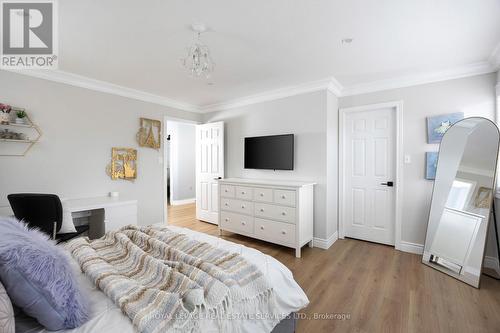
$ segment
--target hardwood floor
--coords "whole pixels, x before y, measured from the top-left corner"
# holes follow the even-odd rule
[[[298,332],[478,332],[500,332],[500,281],[482,275],[481,289],[476,289],[421,264],[421,256],[397,251],[392,247],[350,239],[338,240],[328,251],[304,246],[301,259],[295,258],[294,250],[230,233],[224,232],[223,238],[238,243],[255,248],[278,259],[292,271],[295,279],[309,297],[310,305],[302,311],[308,318],[299,320]],[[216,236],[218,232],[217,226],[196,220],[195,215],[195,205],[191,204],[182,206],[169,206],[169,224],[185,227]],[[335,319],[313,320],[314,313],[325,314],[345,314],[344,319]]]

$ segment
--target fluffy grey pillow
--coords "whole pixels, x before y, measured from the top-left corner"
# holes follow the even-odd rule
[[[75,328],[82,325],[88,319],[90,311],[88,296],[83,294],[69,262],[70,258],[68,253],[49,239],[47,235],[36,229],[28,229],[27,225],[15,219],[0,217],[0,278],[13,304],[20,308],[28,315],[34,318],[48,330],[58,330]]]
[[[7,333],[15,333],[15,322],[13,308],[9,297],[6,292],[5,288],[3,286],[0,281],[0,332]]]

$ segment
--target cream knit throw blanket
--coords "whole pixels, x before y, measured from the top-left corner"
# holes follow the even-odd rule
[[[200,319],[216,319],[221,332],[237,332],[240,323],[237,319],[256,314],[273,314],[274,293],[260,270],[238,254],[228,252],[205,243],[196,241],[183,234],[176,233],[164,227],[139,227],[131,225],[116,231],[108,232],[104,237],[94,240],[79,238],[70,241],[66,246],[78,263],[85,274],[129,317],[140,332],[200,332]]]

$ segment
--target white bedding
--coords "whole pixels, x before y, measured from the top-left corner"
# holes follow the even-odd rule
[[[257,250],[184,228],[169,226],[173,231],[186,234],[195,240],[202,241],[229,251],[241,254],[245,259],[254,264],[268,277],[269,281],[275,292],[276,298],[277,313],[281,313],[283,317],[304,308],[309,302],[308,298],[300,287],[295,281],[290,270],[277,260]],[[105,294],[96,288],[92,282],[84,275],[80,273],[79,277],[83,290],[90,296],[92,310],[91,319],[84,325],[76,329],[58,332],[86,333],[107,332],[132,333],[136,332],[129,318],[123,314]],[[241,329],[243,333],[271,332],[272,328],[283,318],[249,318],[241,321]],[[202,324],[203,332],[218,332],[215,322],[207,321]],[[34,328],[29,330],[22,329],[23,332],[38,333],[46,333],[51,332],[40,328]],[[23,326],[28,327],[28,323],[16,321],[17,333]],[[72,261],[76,270],[80,271],[76,261]]]

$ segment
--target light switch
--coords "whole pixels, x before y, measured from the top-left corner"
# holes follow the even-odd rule
[[[405,154],[404,157],[404,163],[406,164],[410,164],[411,162],[411,155],[407,154]]]

